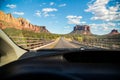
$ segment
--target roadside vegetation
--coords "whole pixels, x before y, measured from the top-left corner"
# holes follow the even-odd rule
[[[21,47],[27,49],[31,49],[42,46],[49,43],[54,41],[59,37],[61,36],[57,34],[46,33],[40,32],[41,33],[36,33],[32,31],[23,30],[19,30],[14,28],[7,28],[2,30],[16,43],[16,44]]]
[[[120,34],[112,35],[88,35],[74,34],[67,34],[63,36],[65,36],[65,38],[66,38],[73,42],[77,41],[79,44],[82,44],[86,46],[97,47],[99,47],[109,49],[120,49]]]
[[[19,30],[14,28],[7,28],[3,30],[15,43],[16,41],[16,44],[28,44],[35,43],[37,44],[39,40],[40,43],[40,41],[44,43],[48,43],[52,41],[54,41],[59,37],[64,36],[67,40],[71,42],[75,42],[75,41],[79,43],[80,44],[87,46],[95,47],[99,47],[109,49],[120,49],[120,34],[112,35],[89,35],[73,34],[69,34],[63,35],[57,34],[47,33],[39,32],[41,33],[36,33],[32,31],[23,30]]]
[[[58,38],[60,36],[57,34],[46,33],[40,32],[41,33],[36,33],[32,31],[23,30],[19,30],[14,28],[7,28],[3,30],[7,35],[11,37],[12,36],[21,37],[25,37],[38,38],[46,40],[50,40]]]

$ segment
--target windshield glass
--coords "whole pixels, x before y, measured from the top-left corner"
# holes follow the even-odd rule
[[[0,29],[2,29],[9,37],[11,39],[20,47],[30,50],[48,49],[61,48],[67,48],[96,49],[94,50],[100,49],[115,50],[119,50],[120,48],[120,22],[119,24],[120,18],[120,2],[117,0],[0,0]]]

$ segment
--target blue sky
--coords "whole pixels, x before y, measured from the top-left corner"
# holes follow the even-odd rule
[[[119,0],[0,0],[0,10],[4,11],[6,13],[10,13],[15,17],[22,17],[26,19],[31,23],[35,25],[44,26],[51,32],[53,33],[64,34],[68,33],[72,31],[74,26],[77,25],[83,25],[85,24],[90,26],[91,28],[91,32],[95,34],[99,34],[100,35],[109,33],[112,29],[117,29],[120,33],[120,4]]]

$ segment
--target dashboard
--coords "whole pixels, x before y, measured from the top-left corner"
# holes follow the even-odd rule
[[[103,51],[99,50],[97,51],[89,50],[85,50],[75,49],[77,50],[69,49],[54,49],[48,50],[44,49],[46,50],[30,51],[21,56],[18,60],[8,64],[1,67],[0,66],[0,70],[1,80],[25,80],[23,79],[29,80],[33,79],[32,80],[36,78],[46,80],[85,80],[120,80],[120,67],[119,62],[120,60],[119,55],[120,57],[119,51]]]

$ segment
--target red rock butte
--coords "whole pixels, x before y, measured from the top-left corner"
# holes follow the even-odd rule
[[[45,26],[40,26],[34,25],[28,22],[26,19],[22,18],[14,18],[10,13],[6,14],[4,12],[0,11],[0,29],[11,28],[15,28],[20,30],[24,30],[33,31],[37,33],[41,32],[45,32],[49,33],[49,32],[46,28]]]
[[[85,25],[76,25],[71,33],[76,34],[81,34],[90,35],[91,34],[90,27],[91,26]]]
[[[114,29],[108,34],[112,35],[116,34],[120,34],[118,31],[119,30]]]

